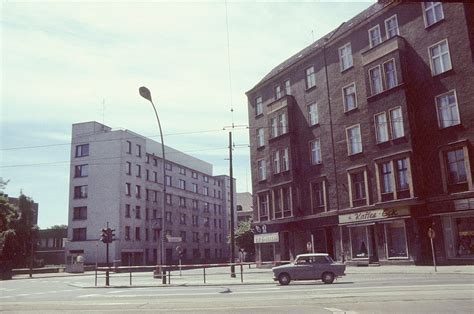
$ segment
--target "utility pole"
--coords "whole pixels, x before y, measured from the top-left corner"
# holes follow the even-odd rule
[[[107,239],[106,246],[106,262],[107,266],[106,275],[106,286],[109,286],[109,267],[110,269],[109,260],[109,245],[110,239]],[[109,228],[109,223],[107,220],[107,231]]]
[[[232,133],[230,130],[229,135],[229,156],[230,178],[230,208],[231,214],[230,218],[231,218],[230,224],[231,248],[231,277],[234,278],[236,277],[235,270],[235,264],[234,266],[235,258],[235,249],[234,222],[234,196],[233,192],[234,188],[233,178],[232,149],[233,148],[232,141]]]

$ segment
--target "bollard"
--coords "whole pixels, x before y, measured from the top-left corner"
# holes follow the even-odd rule
[[[168,284],[171,284],[171,270],[168,270]]]
[[[130,266],[129,268],[129,276],[130,286],[132,286],[132,270]]]
[[[240,264],[240,268],[241,278],[241,283],[243,283],[243,266],[244,265]]]
[[[205,284],[206,282],[206,276],[205,267],[203,267],[204,281]]]
[[[97,266],[96,264],[95,271],[95,286],[97,286]]]

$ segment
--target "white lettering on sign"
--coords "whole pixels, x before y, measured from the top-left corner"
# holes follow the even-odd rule
[[[255,244],[262,243],[272,243],[279,242],[279,233],[277,232],[273,233],[269,233],[255,234],[254,237],[254,242]]]
[[[402,216],[406,216],[410,214],[409,208],[399,208],[397,209],[382,209],[367,211],[360,212],[351,214],[339,215],[339,223],[342,224],[347,223],[360,222],[385,219]]]

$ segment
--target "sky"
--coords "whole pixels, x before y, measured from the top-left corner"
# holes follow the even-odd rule
[[[0,6],[1,101],[0,106],[0,177],[9,182],[4,192],[16,198],[21,191],[39,204],[39,227],[44,228],[59,224],[67,224],[71,124],[95,120],[116,129],[127,129],[159,141],[159,133],[150,104],[138,95],[138,87],[146,86],[150,89],[161,120],[165,144],[213,164],[214,175],[229,174],[228,127],[234,125],[233,170],[238,192],[251,192],[250,157],[246,90],[250,90],[273,68],[369,6],[376,1],[341,2],[325,1],[230,1],[184,1],[10,1],[2,0]]]

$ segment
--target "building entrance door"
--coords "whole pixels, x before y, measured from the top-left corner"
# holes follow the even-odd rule
[[[375,230],[375,225],[371,225],[367,227],[368,229],[368,234],[370,246],[369,257],[369,263],[375,263],[379,261],[377,250],[377,244]]]

